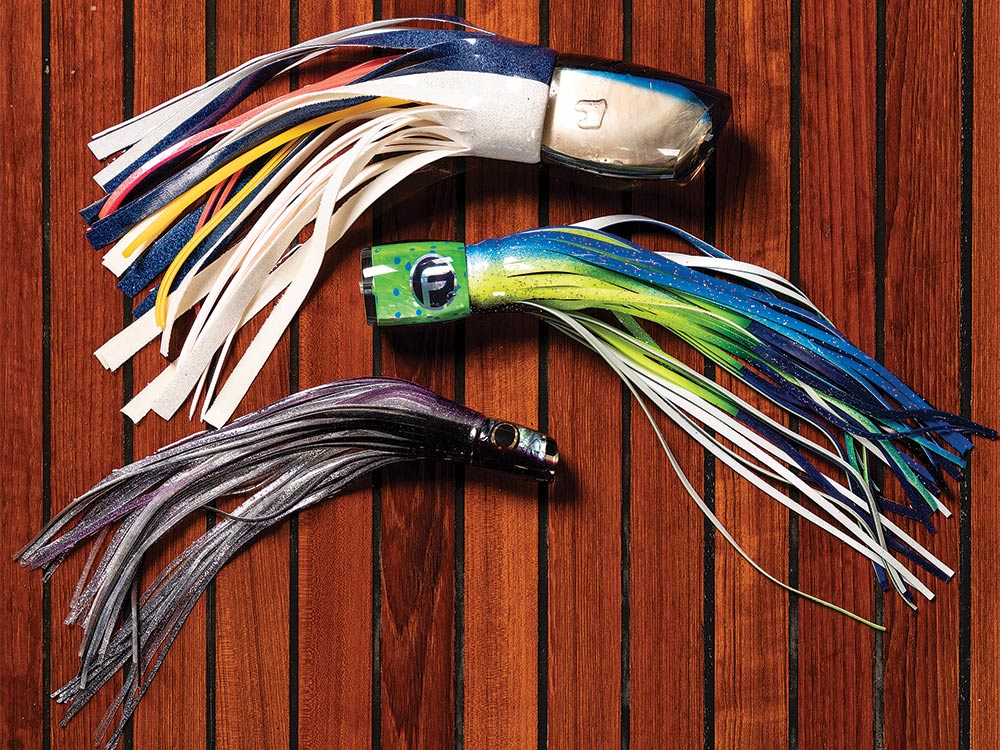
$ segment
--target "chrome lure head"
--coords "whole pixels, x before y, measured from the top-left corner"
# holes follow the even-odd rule
[[[542,156],[548,160],[606,176],[686,181],[696,175],[713,149],[729,118],[732,102],[728,95],[707,85],[655,70],[625,63],[580,57],[560,56],[553,72],[542,139]]]

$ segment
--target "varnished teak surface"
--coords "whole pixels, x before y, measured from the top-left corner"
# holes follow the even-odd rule
[[[356,292],[356,248],[369,242],[429,236],[469,240],[626,209],[644,212],[705,234],[733,256],[791,275],[846,332],[938,404],[999,425],[996,261],[1000,124],[1000,14],[995,3],[764,0],[659,2],[390,0],[360,4],[307,0],[50,3],[8,0],[0,10],[0,145],[8,286],[2,315],[3,455],[0,700],[5,748],[85,748],[110,696],[103,695],[64,730],[43,695],[72,675],[78,636],[60,622],[82,561],[76,557],[46,585],[8,560],[47,516],[117,466],[195,428],[181,419],[127,427],[116,410],[160,365],[150,351],[121,373],[106,373],[89,353],[119,328],[126,312],[116,289],[85,240],[76,210],[97,196],[86,136],[261,52],[377,17],[456,11],[487,28],[566,51],[627,59],[715,82],[735,96],[735,118],[714,167],[688,188],[648,184],[631,193],[553,169],[479,162],[407,199],[387,201],[342,241],[325,277],[242,406],[249,411],[294,390],[334,379],[378,373],[412,378],[474,407],[552,431],[562,447],[563,472],[549,490],[491,472],[430,465],[395,469],[275,530],[230,565],[192,615],[125,737],[130,747],[351,747],[992,748],[1000,746],[997,628],[997,447],[980,445],[968,481],[931,545],[961,573],[916,615],[874,590],[869,566],[714,466],[676,430],[661,422],[683,465],[742,543],[774,572],[853,609],[885,616],[885,636],[782,593],[755,574],[710,533],[669,469],[644,418],[596,359],[526,318],[474,319],[459,325],[372,335]],[[160,553],[173,554],[205,526],[199,518]],[[701,366],[683,347],[664,338],[667,349]],[[280,80],[254,102],[296,83]]]

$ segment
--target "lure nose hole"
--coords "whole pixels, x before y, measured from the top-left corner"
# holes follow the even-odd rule
[[[552,437],[546,437],[545,454],[546,459],[551,462],[557,462],[559,457],[557,443]]]

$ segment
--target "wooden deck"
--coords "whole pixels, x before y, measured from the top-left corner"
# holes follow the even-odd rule
[[[484,411],[544,427],[559,439],[564,471],[550,491],[484,471],[430,465],[395,469],[279,528],[228,566],[187,623],[135,718],[124,744],[136,748],[577,748],[1000,748],[999,446],[982,444],[931,546],[961,573],[915,615],[892,596],[877,592],[869,565],[751,490],[667,426],[676,454],[743,545],[770,570],[815,594],[885,620],[885,636],[784,593],[743,564],[687,499],[640,412],[596,359],[525,317],[372,335],[356,292],[357,248],[376,239],[477,238],[628,209],[683,225],[735,256],[792,276],[841,328],[937,404],[999,426],[1000,74],[1000,3],[887,0],[623,0],[541,0],[348,3],[328,0],[141,0],[69,2],[6,0],[0,6],[0,142],[6,293],[1,310],[3,479],[0,584],[0,747],[85,749],[111,695],[103,694],[64,730],[57,726],[63,709],[43,697],[73,674],[78,633],[61,624],[83,557],[77,556],[46,585],[9,559],[51,513],[113,469],[197,428],[183,419],[126,424],[117,409],[160,368],[159,356],[147,351],[125,372],[110,374],[90,355],[128,316],[121,296],[85,239],[77,210],[98,196],[87,136],[257,54],[373,18],[454,11],[489,29],[565,51],[628,59],[714,82],[734,96],[735,118],[712,169],[687,189],[653,184],[632,193],[578,179],[562,170],[479,162],[358,224],[242,408],[249,411],[300,387],[371,373],[409,377]],[[201,518],[162,555],[174,554],[204,527]],[[284,79],[253,99],[258,102],[290,85]],[[674,341],[669,349],[699,364]]]

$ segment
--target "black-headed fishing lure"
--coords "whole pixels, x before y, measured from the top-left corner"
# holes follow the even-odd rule
[[[118,673],[123,671],[124,683],[98,731],[98,742],[107,734],[119,706],[118,720],[105,745],[112,748],[158,670],[172,642],[206,587],[225,564],[272,526],[302,510],[338,494],[359,478],[388,465],[412,460],[445,460],[489,467],[546,482],[553,480],[559,456],[554,439],[526,427],[487,417],[405,380],[368,378],[328,384],[292,395],[218,429],[187,437],[113,473],[58,513],[17,558],[24,566],[43,569],[46,579],[75,548],[92,541],[92,549],[65,622],[80,624],[84,630],[79,674],[52,695],[58,702],[70,704],[63,725]],[[248,495],[232,512],[211,511],[225,516],[172,561],[140,596],[139,589],[145,553],[191,514],[221,499]]]

